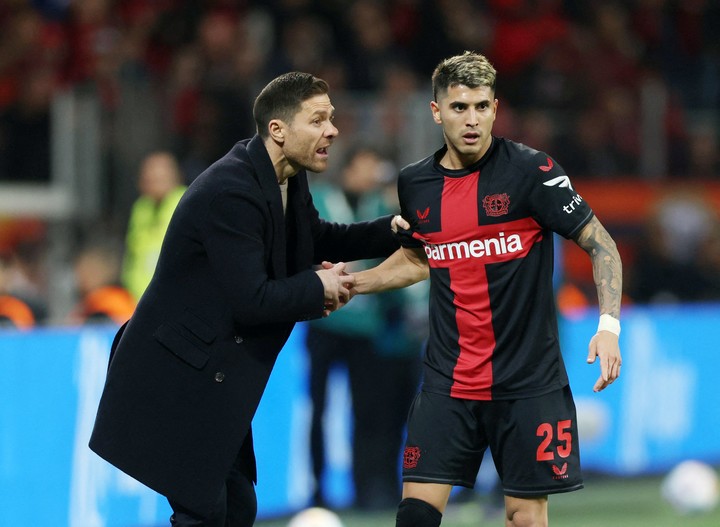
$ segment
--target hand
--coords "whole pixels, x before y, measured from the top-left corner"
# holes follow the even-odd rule
[[[344,301],[340,307],[344,306],[349,302],[351,298],[358,294],[357,290],[354,288],[355,280],[354,276],[347,272],[347,270],[350,266],[347,264],[345,264],[345,270],[342,271],[341,276],[346,277],[351,277],[347,280],[344,280],[344,285],[349,289],[349,295],[343,299]],[[332,269],[335,264],[327,261],[323,261],[321,265],[323,269]]]
[[[391,229],[394,233],[398,233],[398,228],[404,230],[410,230],[410,224],[404,219],[399,215],[395,215],[391,221]]]
[[[332,301],[326,301],[325,305],[326,309],[324,310],[323,315],[325,317],[329,316],[332,311],[342,308],[358,293],[354,286],[355,277],[348,274],[346,270],[342,270],[341,277],[351,277],[348,279],[343,279],[343,284],[348,289],[349,293],[347,297],[341,296],[340,301],[336,309],[331,309],[332,305]],[[321,265],[323,269],[332,269],[335,264],[324,260]],[[346,269],[348,268],[347,264],[345,268]]]
[[[611,384],[619,377],[622,361],[618,341],[620,337],[608,331],[600,331],[592,337],[589,346],[589,351],[587,359],[588,364],[593,364],[598,356],[600,359],[600,364],[601,374],[593,387],[593,391],[597,392],[601,391]]]
[[[346,304],[349,300],[351,295],[350,289],[354,284],[355,278],[345,272],[346,263],[341,263],[333,264],[329,262],[323,262],[322,269],[315,271],[323,283],[324,291],[325,307],[324,316],[328,316],[331,312],[335,311]]]
[[[342,304],[338,308],[342,307],[348,303],[355,295],[360,294],[355,287],[356,283],[356,279],[354,275],[345,270],[341,273],[343,277],[350,277],[350,279],[346,281],[344,285],[348,288],[349,294]],[[322,264],[323,269],[331,269],[334,264],[327,261],[323,261]],[[328,317],[329,312],[324,315]],[[350,267],[346,265],[346,270]]]

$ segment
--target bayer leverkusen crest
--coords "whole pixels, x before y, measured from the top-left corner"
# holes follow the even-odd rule
[[[500,194],[487,195],[483,199],[483,206],[487,216],[494,217],[502,216],[508,214],[510,200],[508,194],[504,193]]]
[[[407,446],[404,451],[403,462],[403,468],[408,469],[416,468],[421,455],[420,447],[415,446]]]

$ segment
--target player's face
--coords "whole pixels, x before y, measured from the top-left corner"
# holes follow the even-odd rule
[[[441,163],[448,168],[455,169],[468,166],[481,158],[491,145],[491,133],[496,114],[498,102],[494,97],[493,89],[486,87],[469,88],[463,85],[458,85],[449,88],[446,93],[438,93],[438,101],[430,102],[434,120],[442,126],[444,138],[447,145],[448,151]]]
[[[284,130],[285,134],[283,148],[284,155],[296,173],[299,169],[305,169],[315,172],[322,172],[327,168],[328,160],[328,149],[339,132],[332,122],[334,109],[327,94],[315,96],[303,102],[300,111],[294,116],[293,120]]]

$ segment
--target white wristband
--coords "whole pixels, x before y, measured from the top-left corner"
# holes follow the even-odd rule
[[[610,315],[605,313],[600,315],[598,327],[597,331],[608,331],[618,336],[620,335],[620,324],[619,320],[614,317]]]

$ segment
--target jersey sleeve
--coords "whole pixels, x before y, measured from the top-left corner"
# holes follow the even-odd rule
[[[534,215],[541,225],[550,229],[567,238],[573,238],[593,217],[593,211],[584,199],[574,188],[570,179],[563,168],[551,157],[542,152],[538,152],[529,160],[528,173],[533,179],[531,183],[530,204]]]

